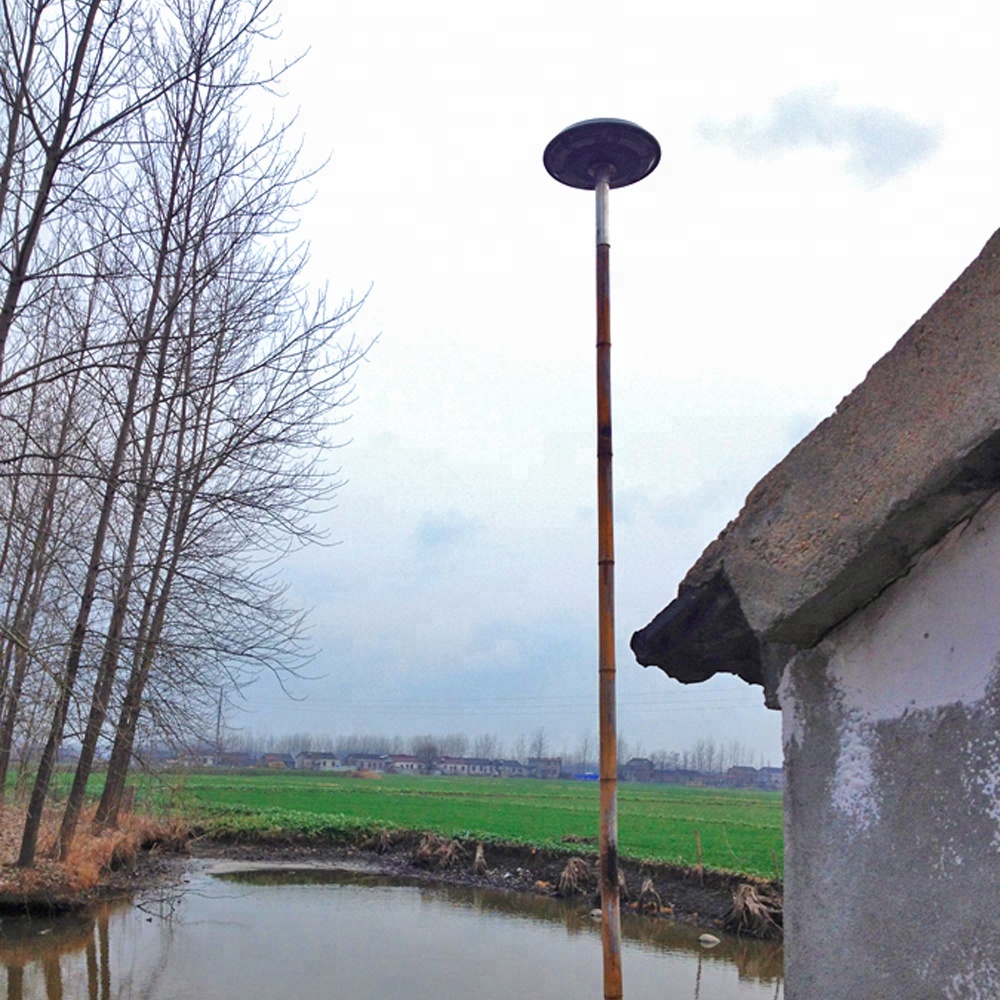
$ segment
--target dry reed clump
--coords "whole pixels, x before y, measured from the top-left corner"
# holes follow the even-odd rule
[[[391,848],[393,844],[393,835],[391,831],[383,828],[376,831],[366,840],[364,841],[362,846],[380,855],[387,853]]]
[[[646,913],[655,914],[659,914],[662,906],[662,901],[660,896],[655,888],[652,878],[645,877],[642,883],[638,903],[639,910]]]
[[[477,843],[472,869],[474,874],[481,876],[487,874],[488,869],[485,856],[483,843],[481,841]]]
[[[414,864],[421,866],[428,866],[433,863],[436,852],[440,844],[440,840],[436,835],[429,833],[424,833],[421,839],[411,858]]]
[[[558,880],[558,893],[563,896],[577,895],[586,891],[592,880],[592,874],[590,866],[581,857],[573,857],[568,860]]]
[[[134,863],[141,851],[163,847],[172,850],[181,849],[187,840],[187,830],[176,821],[165,824],[144,816],[125,814],[116,830],[92,831],[89,824],[90,816],[85,817],[64,861],[51,859],[59,825],[59,814],[48,810],[43,817],[35,865],[27,869],[13,866],[19,850],[20,832],[24,818],[22,811],[7,807],[0,816],[0,894],[64,896],[87,891],[97,887],[106,874]]]
[[[460,842],[456,839],[443,839],[435,853],[437,863],[439,867],[449,867],[458,863],[466,856],[466,851]]]
[[[781,937],[783,930],[783,902],[781,894],[773,887],[748,883],[740,883],[734,893],[732,906],[723,920],[723,925],[727,930],[759,938],[770,938]]]
[[[82,881],[80,888],[90,888],[98,884],[103,874],[133,865],[143,851],[162,850],[178,852],[186,848],[189,833],[183,823],[174,819],[165,823],[146,816],[129,813],[122,816],[116,828],[96,831],[89,827],[82,827],[75,837],[64,863],[66,868]]]
[[[382,780],[382,775],[375,771],[364,769],[358,769],[347,773],[349,773],[349,777],[367,780]]]
[[[432,833],[424,833],[418,846],[411,856],[412,864],[423,867],[430,867],[434,866],[442,868],[451,867],[461,862],[467,855],[466,849],[459,840],[440,837]]]

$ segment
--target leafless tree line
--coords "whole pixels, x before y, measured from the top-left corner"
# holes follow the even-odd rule
[[[337,735],[297,732],[277,736],[238,732],[225,733],[225,750],[250,754],[279,753],[294,754],[302,750],[345,754],[353,752],[369,754],[411,754],[417,757],[431,759],[441,756],[468,756],[492,760],[508,758],[524,763],[530,758],[559,757],[567,768],[596,769],[598,747],[596,735],[585,731],[575,745],[560,747],[553,743],[543,726],[527,734],[521,734],[509,741],[494,733],[484,733],[471,737],[464,733],[424,734],[407,737],[362,733]],[[760,754],[755,755],[742,741],[734,740],[727,743],[708,737],[697,740],[693,747],[680,751],[646,750],[641,740],[633,743],[620,735],[618,742],[618,760],[621,765],[634,757],[647,757],[657,769],[690,770],[706,774],[723,773],[731,767],[740,765],[763,766],[771,764]]]
[[[79,822],[86,784],[99,750],[111,757],[95,823],[114,825],[137,741],[212,725],[219,686],[235,691],[262,670],[296,671],[306,656],[301,613],[289,606],[275,568],[286,553],[319,537],[314,516],[328,506],[339,481],[320,462],[363,350],[342,332],[358,305],[309,292],[304,283],[305,252],[294,237],[300,171],[285,128],[250,112],[272,93],[277,78],[254,69],[254,46],[274,32],[269,0],[0,0],[0,723],[0,797],[22,746],[40,748],[25,777],[30,785],[19,863],[31,866],[60,746],[70,737],[81,749],[54,853],[65,858]]]

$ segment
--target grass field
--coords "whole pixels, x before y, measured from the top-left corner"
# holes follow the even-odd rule
[[[375,781],[340,775],[271,772],[259,774],[192,774],[170,778],[172,805],[226,829],[325,834],[376,827],[430,830],[441,834],[510,841],[565,849],[564,837],[595,837],[598,826],[598,789],[596,783],[478,778],[385,776]],[[782,858],[781,795],[773,792],[619,784],[619,842],[622,855],[692,865],[697,862],[696,831],[700,834],[705,867],[772,877]]]

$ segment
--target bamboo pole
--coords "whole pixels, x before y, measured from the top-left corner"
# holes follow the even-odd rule
[[[614,564],[610,344],[610,304],[608,206],[610,167],[599,167],[596,173],[597,406],[598,568],[599,632],[600,812],[600,875],[604,985],[604,1000],[622,1000],[620,899],[618,879],[616,698],[615,689]]]
[[[601,118],[576,123],[558,134],[547,144],[543,157],[545,168],[556,181],[578,189],[596,190],[597,377],[597,437],[600,776],[600,876],[605,1000],[622,1000],[620,895],[618,877],[617,801],[617,738],[615,681],[614,570],[610,349],[610,314],[608,212],[609,191],[613,180],[616,187],[631,185],[648,175],[660,161],[660,146],[654,137],[636,124],[621,119]]]

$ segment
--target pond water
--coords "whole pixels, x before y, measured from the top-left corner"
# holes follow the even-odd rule
[[[271,998],[306,1000],[496,1000],[529,997],[545,1000],[577,1000],[602,996],[600,927],[583,908],[550,899],[478,889],[414,884],[365,873],[301,868],[292,870],[218,871],[194,875],[182,887],[127,903],[100,907],[84,916],[33,919],[5,917],[0,925],[0,962],[9,1000],[264,1000]],[[626,917],[623,923],[623,973],[626,1000],[778,1000],[783,996],[781,946],[728,938],[710,951],[698,944],[698,928]]]

